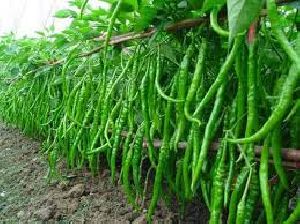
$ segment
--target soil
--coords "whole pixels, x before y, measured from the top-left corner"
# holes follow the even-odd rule
[[[106,169],[102,169],[98,176],[94,177],[86,170],[81,170],[71,173],[65,171],[63,176],[57,181],[50,183],[47,180],[47,162],[45,156],[39,152],[41,145],[39,141],[26,137],[17,129],[0,124],[0,223],[112,223],[116,224],[121,223],[146,223],[145,216],[145,212],[140,212],[136,211],[128,204],[125,196],[120,186],[115,186],[111,184],[110,171]],[[154,219],[154,223],[207,223],[208,213],[206,209],[198,202],[190,203],[182,217],[178,215],[178,207],[175,202],[172,206],[166,206],[162,201],[158,206]]]

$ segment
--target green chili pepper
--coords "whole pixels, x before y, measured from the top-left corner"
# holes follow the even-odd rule
[[[293,93],[300,76],[299,77],[300,67],[300,60],[294,58],[299,57],[296,52],[290,47],[289,48],[289,43],[283,43],[286,49],[288,54],[292,54],[292,55],[297,54],[292,59],[296,63],[291,66],[290,70],[285,82],[282,87],[282,91],[281,92],[279,101],[273,111],[271,115],[263,126],[255,133],[249,137],[238,139],[229,139],[233,143],[241,144],[252,143],[260,140],[268,135],[269,132],[274,129],[275,126],[282,120],[288,109],[292,101]],[[297,36],[296,44],[297,52],[300,52],[300,35]],[[268,0],[268,7],[272,7],[270,5],[273,0]]]
[[[126,160],[124,165],[122,165],[122,169],[123,173],[122,177],[124,189],[125,192],[129,202],[134,205],[135,202],[133,194],[131,190],[130,184],[130,180],[129,176],[130,168],[132,162],[133,152],[133,145],[132,143],[128,151],[126,156]]]
[[[268,167],[269,147],[269,139],[267,136],[267,140],[266,138],[261,154],[260,165],[259,173],[260,185],[260,187],[262,197],[262,201],[265,209],[266,215],[267,223],[270,224],[274,223],[273,212],[272,206],[270,198],[270,194],[268,188]]]
[[[276,222],[274,223],[283,223],[288,217],[289,200],[288,194],[285,192],[280,202],[280,206],[276,214],[276,218],[275,220]]]
[[[222,153],[221,152],[221,157],[216,169],[216,171],[213,178],[213,186],[211,196],[210,217],[209,223],[212,224],[221,222],[221,215],[223,206],[224,180],[226,171],[225,168],[225,160],[227,152],[227,141],[228,140],[224,139],[221,144],[221,145],[219,149]]]
[[[247,224],[252,222],[252,218],[254,209],[256,208],[257,202],[259,198],[260,193],[259,188],[259,180],[256,167],[252,167],[252,176],[250,184],[250,189],[251,189],[248,196],[246,200],[245,217],[245,223],[247,223]]]
[[[149,158],[152,166],[154,167],[156,166],[155,161],[155,154],[154,149],[153,140],[150,134],[151,124],[149,110],[148,95],[147,95],[149,88],[149,82],[150,62],[149,65],[148,70],[142,81],[141,95],[142,99],[142,109],[144,121],[144,130],[147,141],[148,142]]]
[[[283,224],[291,224],[295,223],[300,220],[300,201],[298,198],[296,206],[293,212],[289,215],[288,219],[283,222]]]
[[[188,136],[187,146],[185,150],[185,153],[183,163],[183,176],[184,184],[185,198],[186,200],[190,200],[192,196],[192,194],[190,186],[189,170],[190,160],[191,153],[193,145],[192,142],[193,133],[191,130],[190,133]]]
[[[212,85],[211,85],[206,94],[197,107],[193,115],[194,119],[196,116],[206,107],[209,102],[214,96],[218,90],[221,85],[223,84],[227,77],[226,76],[228,73],[233,63],[237,53],[239,49],[243,39],[243,36],[239,36],[235,41],[234,45],[224,63],[221,68],[220,72],[218,73],[217,77]],[[197,123],[201,123],[200,121]]]
[[[153,212],[154,213],[157,203],[160,194],[162,190],[161,187],[163,175],[163,170],[165,161],[169,153],[170,135],[170,120],[171,118],[172,102],[168,100],[165,109],[165,113],[163,131],[163,140],[162,145],[160,149],[159,157],[155,175],[154,186],[152,196],[148,210],[147,218],[149,222],[150,220],[151,222],[152,216]],[[173,96],[175,92],[177,81],[174,81],[171,90],[171,96]]]
[[[203,39],[201,44],[198,59],[198,61],[196,65],[192,82],[188,90],[187,97],[186,95],[186,100],[184,106],[184,112],[187,119],[191,121],[194,121],[193,117],[189,114],[190,105],[193,101],[197,90],[202,79],[203,68],[204,62],[206,56],[207,46],[207,40],[205,39]]]
[[[128,109],[127,102],[124,102],[124,104],[121,113],[117,122],[116,130],[114,136],[114,141],[111,153],[106,154],[108,155],[108,161],[110,161],[111,174],[112,178],[112,183],[114,183],[115,177],[115,166],[116,158],[119,147],[121,140],[121,133],[128,114]]]
[[[174,137],[174,142],[173,146],[176,150],[181,137],[185,130],[186,126],[186,120],[184,112],[184,100],[186,99],[186,95],[187,87],[186,89],[188,77],[188,68],[191,56],[192,56],[193,51],[193,47],[189,46],[183,59],[183,60],[180,65],[180,69],[178,79],[178,88],[177,92],[178,96],[178,100],[181,102],[177,102],[176,106],[178,115],[178,122],[175,136]]]
[[[241,197],[241,193],[244,188],[245,183],[248,175],[249,173],[249,168],[247,167],[243,167],[239,175],[238,175],[236,183],[233,191],[231,195],[229,207],[228,224],[232,224],[236,222],[237,205],[240,197]]]
[[[195,185],[200,175],[204,161],[206,161],[208,151],[211,141],[214,136],[214,133],[212,133],[212,129],[216,129],[215,126],[219,118],[223,103],[224,98],[225,84],[223,84],[219,89],[217,95],[216,94],[216,99],[213,110],[209,118],[209,120],[205,130],[205,132],[201,147],[201,149],[197,165],[195,171],[194,175],[192,178],[192,182],[191,186],[193,191],[195,189]]]
[[[141,186],[141,172],[140,167],[142,156],[142,151],[144,132],[144,124],[141,124],[136,133],[134,145],[134,149],[132,162],[133,174],[133,179],[137,194],[138,195],[140,195],[142,193]]]
[[[210,23],[215,32],[222,36],[228,37],[229,36],[229,32],[224,30],[218,25],[217,20],[217,16],[219,9],[219,7],[217,7],[211,11],[210,14]]]
[[[288,187],[288,180],[286,174],[282,165],[281,150],[281,132],[280,127],[276,127],[273,132],[272,135],[272,155],[274,162],[274,166],[276,171],[279,176],[281,182],[283,186],[287,189]]]

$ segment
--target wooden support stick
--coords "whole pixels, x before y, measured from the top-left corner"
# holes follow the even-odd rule
[[[282,148],[281,153],[282,157],[284,161],[282,162],[284,166],[289,168],[300,169],[300,149],[288,148]],[[158,139],[154,139],[153,144],[156,149],[160,148],[162,144],[162,141]],[[219,147],[220,143],[218,142],[214,142],[213,144],[212,142],[210,149],[213,151],[217,151]],[[262,150],[262,146],[255,146],[255,155],[260,156]],[[180,142],[178,145],[178,149],[185,149],[187,146],[187,142]],[[143,145],[143,149],[148,147],[148,143],[146,139],[144,139]],[[122,131],[121,136],[125,138],[126,136],[127,138],[127,133],[126,131]],[[272,156],[272,151],[270,147],[270,153]]]
[[[139,32],[131,32],[119,35],[113,36],[109,42],[109,45],[113,45],[122,43],[128,41],[140,39],[149,37],[153,35],[158,31],[155,27],[150,27],[147,31]],[[164,28],[164,31],[167,32],[173,33],[183,29],[186,29],[199,26],[200,25],[209,22],[209,18],[207,15],[206,17],[202,17],[193,19],[187,19],[168,25]],[[102,45],[93,49],[88,52],[86,52],[76,55],[80,58],[81,57],[87,57],[97,53],[102,49],[105,47]],[[59,59],[61,60],[51,61],[45,62],[44,65],[58,65],[64,63],[65,59]],[[276,0],[276,4],[280,6],[294,1],[295,0]],[[103,35],[93,40],[102,42],[106,39],[105,35]],[[261,15],[263,17],[267,15],[266,11],[262,8]]]

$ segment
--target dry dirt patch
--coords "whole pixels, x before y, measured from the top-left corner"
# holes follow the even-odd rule
[[[0,219],[1,223],[39,223],[134,223],[146,223],[144,213],[135,211],[128,204],[120,186],[112,186],[110,179],[110,171],[105,169],[96,177],[91,177],[90,173],[86,170],[81,170],[66,177],[56,183],[48,184],[46,179],[47,169],[47,163],[43,155],[39,152],[40,146],[39,142],[24,136],[21,132],[16,129],[0,124]],[[170,209],[162,204],[158,206],[158,210],[153,223],[207,223],[207,213],[198,202],[189,206],[186,213],[181,221],[176,211],[177,205]]]

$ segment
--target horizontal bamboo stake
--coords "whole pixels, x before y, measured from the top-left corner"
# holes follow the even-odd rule
[[[285,168],[293,170],[296,169],[300,169],[300,162],[288,161],[282,161],[282,164]],[[261,158],[257,158],[256,156],[255,161],[258,161],[259,163],[260,159]],[[274,161],[273,160],[269,160],[269,163],[274,164]]]
[[[119,35],[113,36],[109,42],[109,45],[114,45],[129,41],[146,38],[151,36],[155,34],[158,30],[156,28],[152,27],[147,30],[148,31],[141,32],[135,33],[137,32],[131,32]],[[167,25],[164,29],[165,32],[173,33],[181,30],[196,27],[209,21],[209,17],[203,17],[199,18],[191,19],[186,19],[173,24]],[[79,57],[84,57],[89,56],[100,51],[100,50],[104,48],[104,46],[100,46],[100,47],[95,48],[88,52],[80,54]],[[292,2],[295,0],[279,0],[275,2],[279,5],[279,6],[290,2]],[[107,35],[103,35],[99,37],[94,39],[96,41],[105,41]],[[263,9],[260,16],[264,17],[267,16],[267,12]],[[57,61],[60,63],[62,62]]]
[[[283,159],[282,163],[285,167],[290,168],[296,169],[300,169],[300,149],[290,148],[282,148],[281,153]],[[215,142],[211,144],[210,150],[215,151],[217,151],[220,145],[220,143],[219,142]],[[158,139],[154,139],[153,144],[155,148],[160,148],[162,145],[162,141]],[[255,155],[260,156],[262,150],[262,146],[255,146]],[[180,142],[178,145],[178,149],[185,149],[187,146],[187,142]],[[143,146],[143,148],[148,148],[148,143],[146,139],[144,139]],[[126,131],[122,131],[121,136],[125,138],[126,136],[127,138],[127,133]],[[269,150],[271,155],[272,155],[272,150]],[[272,159],[268,162],[273,163]]]
[[[154,27],[150,27],[147,31],[139,32],[131,32],[119,35],[112,36],[111,40],[109,41],[109,45],[114,45],[133,40],[141,39],[149,37],[155,34],[158,30]],[[209,17],[207,16],[205,17],[198,18],[192,19],[186,19],[173,24],[167,25],[164,29],[165,32],[170,32],[170,33],[179,31],[180,30],[199,26],[200,25],[209,21]],[[97,53],[102,49],[104,48],[104,45],[103,45],[93,49],[88,52],[85,52],[77,55],[77,57],[87,57]],[[65,59],[62,59],[58,60],[52,60],[44,63],[44,65],[57,65],[61,64],[65,62]],[[283,5],[290,2],[292,2],[295,0],[278,0],[276,2],[278,6]],[[102,42],[106,39],[106,35],[103,35],[99,37],[94,39],[96,41],[102,41]],[[263,9],[260,16],[264,17],[267,15],[266,10]],[[35,71],[38,69],[34,70]]]
[[[153,35],[157,32],[157,29],[152,27],[147,30],[147,31],[135,33],[136,32],[132,32],[124,34],[113,36],[109,42],[109,45],[114,45],[133,40],[141,39],[149,37]],[[203,18],[192,19],[188,19],[180,21],[174,24],[168,25],[165,27],[164,31],[167,32],[175,32],[186,28],[190,28],[198,26],[203,23],[208,22],[208,18],[207,17],[203,17]],[[87,57],[99,52],[100,50],[104,48],[104,45],[102,45],[91,50],[91,51],[79,54],[78,57]],[[46,64],[51,65],[57,65],[62,63],[66,60],[63,59],[61,60],[49,62]],[[107,36],[103,35],[101,37],[93,39],[96,41],[104,41],[106,37]]]

